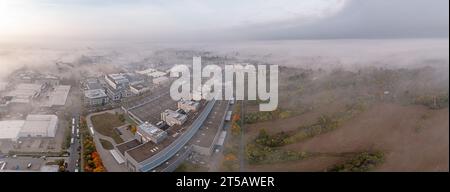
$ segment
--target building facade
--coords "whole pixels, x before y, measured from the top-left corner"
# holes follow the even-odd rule
[[[138,128],[135,136],[137,140],[141,142],[142,143],[152,142],[156,144],[160,142],[166,138],[167,136],[167,132],[166,132],[147,122],[146,122],[142,124],[138,127]]]
[[[161,120],[166,122],[168,126],[179,125],[183,125],[187,120],[187,116],[183,114],[177,112],[169,109],[168,109],[161,113]]]
[[[84,93],[84,104],[88,106],[99,106],[107,104],[109,101],[109,99],[107,95],[103,89],[95,89],[93,90],[86,90]]]

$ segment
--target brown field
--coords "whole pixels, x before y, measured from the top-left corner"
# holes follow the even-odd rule
[[[417,106],[413,105],[405,106],[389,103],[378,103],[356,117],[342,124],[337,130],[314,137],[305,141],[285,146],[282,148],[287,150],[326,153],[335,153],[358,152],[369,150],[379,150],[385,152],[385,162],[380,166],[373,171],[448,171],[449,155],[449,121],[448,117],[449,113],[448,108],[440,110],[430,110],[423,106]],[[300,161],[267,165],[247,166],[248,171],[322,171],[331,166],[344,160],[345,159],[334,156],[320,156]],[[248,136],[247,140],[254,137],[258,132],[259,128],[274,126],[286,129],[291,129],[311,118],[305,115],[303,115],[284,120],[256,124],[248,126]]]

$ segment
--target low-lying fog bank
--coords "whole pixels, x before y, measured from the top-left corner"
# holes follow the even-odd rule
[[[178,63],[190,64],[188,54],[196,55],[208,52],[209,56],[219,56],[241,60],[249,60],[294,67],[322,69],[337,68],[356,69],[371,66],[387,68],[418,67],[430,66],[435,67],[442,67],[448,71],[449,61],[449,48],[448,39],[408,39],[360,40],[355,39],[351,40],[312,40],[268,41],[213,43],[178,44],[118,43],[103,44],[99,43],[58,43],[46,44],[42,43],[36,44],[6,44],[0,45],[0,79],[5,77],[13,71],[24,66],[46,70],[54,71],[57,66],[56,63],[63,64],[69,64],[75,66],[79,64],[96,64],[103,66],[100,68],[138,64],[150,64],[154,62],[173,64]],[[180,50],[185,52],[180,59]]]

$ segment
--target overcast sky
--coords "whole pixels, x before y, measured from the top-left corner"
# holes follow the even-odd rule
[[[142,0],[0,0],[0,40],[56,38],[57,39],[145,40],[152,41],[188,40],[269,39],[352,38],[381,38],[448,37],[449,19],[449,0],[264,0]]]

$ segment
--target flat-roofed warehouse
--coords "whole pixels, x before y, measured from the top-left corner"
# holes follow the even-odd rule
[[[15,89],[9,92],[4,96],[7,96],[12,97],[11,103],[29,103],[31,100],[40,96],[41,92],[44,88],[45,87],[41,84],[37,84],[21,83],[16,86]]]
[[[0,140],[9,139],[7,140],[17,141],[19,133],[23,126],[25,122],[24,120],[8,120],[4,121],[0,121]]]
[[[20,131],[18,136],[21,137],[55,137],[56,131],[57,130],[58,118],[56,115],[28,115],[26,119],[22,129]]]
[[[48,107],[57,106],[64,106],[66,103],[71,87],[70,85],[57,85],[51,93],[50,92],[49,98],[47,102],[42,105]]]

